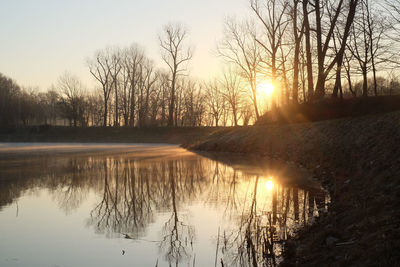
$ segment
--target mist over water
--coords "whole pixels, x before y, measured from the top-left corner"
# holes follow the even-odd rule
[[[201,156],[173,146],[143,145],[128,147],[124,149],[89,153],[74,153],[40,156],[9,157],[0,161],[0,266],[157,266],[208,266],[221,265],[221,259],[226,266],[274,265],[280,261],[282,246],[288,236],[304,225],[312,222],[314,217],[325,211],[329,198],[318,185],[302,186],[303,173],[277,164],[244,160],[238,165],[235,157],[217,155]]]

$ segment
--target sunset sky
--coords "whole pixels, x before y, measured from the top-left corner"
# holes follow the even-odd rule
[[[23,86],[39,86],[41,90],[47,90],[50,85],[56,83],[58,76],[66,71],[78,75],[89,88],[93,86],[94,82],[89,73],[85,62],[96,50],[115,45],[126,46],[135,42],[145,47],[148,55],[155,60],[158,66],[162,66],[159,46],[157,37],[165,23],[172,22],[181,22],[187,26],[190,32],[189,40],[195,49],[194,58],[190,65],[191,72],[195,77],[204,78],[211,76],[218,70],[217,61],[211,52],[215,47],[218,39],[221,35],[224,18],[228,16],[244,17],[249,11],[247,0],[150,0],[146,1],[126,0],[88,0],[84,1],[72,0],[67,1],[55,0],[27,0],[11,1],[3,1],[0,11],[0,33],[2,37],[0,44],[0,72],[14,79]]]

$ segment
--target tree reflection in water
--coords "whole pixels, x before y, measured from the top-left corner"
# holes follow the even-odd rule
[[[179,219],[179,216],[177,206],[177,192],[185,192],[183,191],[179,190],[180,186],[184,187],[188,186],[189,191],[183,194],[188,194],[193,193],[193,179],[188,180],[182,177],[182,172],[178,169],[182,166],[178,166],[179,162],[172,161],[168,163],[168,178],[171,201],[171,211],[172,213],[169,219],[164,225],[162,233],[163,235],[160,246],[170,264],[174,262],[177,266],[181,258],[189,258],[188,246],[192,247],[194,236],[194,227]],[[193,175],[188,177],[193,177]]]
[[[142,168],[137,168],[137,163],[130,159],[108,158],[102,162],[102,168],[98,170],[99,181],[103,181],[101,190],[102,196],[101,200],[95,208],[91,211],[89,223],[95,226],[97,232],[101,233],[105,233],[109,236],[120,236],[120,234],[129,234],[129,238],[137,239],[142,237],[149,223],[154,222],[154,215],[152,209],[152,197],[153,193],[150,189],[150,178],[149,171],[146,167]]]
[[[318,212],[314,213],[319,207],[319,211],[325,211],[325,204],[326,200],[325,195],[320,193],[315,193],[316,190],[305,191],[298,188],[274,184],[272,191],[263,190],[265,181],[259,176],[255,176],[249,184],[249,190],[240,197],[242,205],[239,210],[234,210],[230,211],[241,215],[238,217],[238,227],[232,229],[230,233],[225,233],[220,237],[225,245],[222,250],[223,258],[228,264],[228,266],[234,265],[239,266],[275,266],[279,262],[283,247],[282,246],[289,236],[294,234],[295,230],[303,225],[312,222],[313,216],[318,215]],[[299,216],[300,210],[304,215],[301,221]]]
[[[90,213],[87,225],[95,228],[96,232],[114,238],[129,238],[139,240],[146,236],[149,226],[162,214],[169,214],[161,227],[159,238],[155,240],[164,259],[171,265],[194,264],[196,242],[195,227],[186,208],[194,202],[198,202],[221,213],[220,231],[214,241],[218,245],[217,258],[228,266],[275,266],[280,260],[283,242],[300,227],[311,222],[315,216],[326,209],[327,196],[317,187],[299,187],[283,182],[279,175],[271,180],[267,170],[250,173],[234,166],[204,157],[192,154],[187,156],[168,158],[138,158],[128,155],[100,156],[72,156],[41,159],[34,164],[35,168],[28,168],[17,175],[20,179],[0,179],[1,203],[10,203],[21,194],[23,190],[35,188],[49,188],[60,207],[67,213],[78,207],[91,190],[99,196],[99,200]],[[6,175],[3,169],[0,176]],[[48,169],[43,166],[53,166]]]

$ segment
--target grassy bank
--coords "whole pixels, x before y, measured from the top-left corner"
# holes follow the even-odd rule
[[[140,128],[108,127],[76,127],[44,126],[39,126],[35,127],[27,127],[0,129],[0,142],[92,142],[131,143],[166,143],[179,144],[196,142],[218,129],[217,128],[209,127],[194,127],[172,128]]]
[[[270,111],[262,115],[257,121],[257,125],[269,124],[272,122],[288,123],[311,122],[336,119],[348,117],[354,117],[377,114],[381,114],[400,110],[400,95],[392,95],[388,96],[364,97],[340,99],[330,98],[325,98],[317,102],[312,103],[290,104]]]
[[[316,224],[303,230],[286,245],[286,259],[283,265],[327,266],[325,265],[342,266],[356,265],[361,266],[395,266],[400,264],[400,255],[397,251],[400,247],[400,111],[390,113],[310,123],[303,123],[280,125],[271,125],[232,129],[224,129],[217,131],[204,140],[186,146],[195,150],[249,153],[279,158],[306,167],[314,173],[315,178],[320,179],[330,192],[332,199],[329,213],[319,218]]]

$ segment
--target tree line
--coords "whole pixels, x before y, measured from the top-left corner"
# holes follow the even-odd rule
[[[400,83],[396,76],[396,68],[399,64],[400,0],[379,1],[365,0],[248,0],[252,16],[244,19],[226,18],[223,33],[214,53],[225,62],[219,75],[204,82],[192,77],[187,70],[194,53],[188,42],[189,32],[182,24],[166,24],[158,38],[163,66],[157,66],[140,45],[134,44],[127,47],[108,47],[98,51],[86,61],[89,72],[97,84],[96,89],[88,90],[77,76],[67,72],[61,75],[56,83],[46,93],[22,88],[10,78],[0,75],[0,125],[5,126],[49,124],[54,125],[136,127],[163,126],[228,126],[247,125],[257,120],[262,113],[269,109],[292,104],[319,101],[325,97],[342,98],[400,94]],[[267,83],[274,87],[274,91],[270,96],[261,91]]]
[[[273,84],[276,90],[271,103],[271,108],[301,102],[315,102],[327,97],[339,98],[399,93],[394,71],[398,65],[400,1],[339,0],[250,0],[250,6],[254,18],[242,20],[232,18],[227,20],[225,24],[224,38],[218,48],[218,54],[228,62],[237,67],[239,75],[247,81],[251,90],[250,98],[253,104],[255,117],[259,117],[259,103],[257,99],[258,87],[267,79]]]

